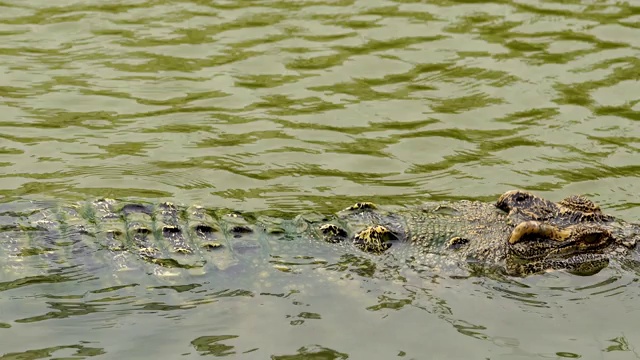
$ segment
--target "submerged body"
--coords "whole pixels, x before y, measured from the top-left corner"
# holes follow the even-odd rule
[[[515,201],[522,194],[506,193],[497,204],[467,201],[431,203],[417,208],[396,208],[387,210],[370,203],[359,203],[334,215],[306,214],[290,219],[277,219],[203,208],[197,206],[183,207],[165,203],[155,205],[122,203],[107,199],[61,207],[51,207],[23,212],[6,211],[0,216],[2,228],[0,247],[16,268],[25,263],[37,263],[36,259],[51,263],[66,263],[67,258],[74,258],[76,263],[89,263],[94,256],[106,259],[113,270],[135,267],[142,262],[146,272],[171,274],[171,269],[187,269],[194,272],[229,267],[239,254],[257,252],[276,258],[288,250],[280,244],[303,241],[340,243],[364,254],[390,254],[409,264],[422,264],[438,271],[451,271],[455,268],[470,269],[490,269],[516,276],[523,276],[552,269],[564,269],[586,274],[595,272],[607,265],[609,257],[622,255],[634,247],[640,228],[605,217],[553,221],[560,218],[551,216],[554,202],[538,208]]]

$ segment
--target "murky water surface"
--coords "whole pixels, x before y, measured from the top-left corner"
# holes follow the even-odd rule
[[[640,4],[637,0],[373,1],[75,1],[7,0],[0,3],[0,200],[6,208],[32,200],[69,202],[106,197],[205,205],[291,217],[302,211],[336,211],[359,199],[394,205],[416,204],[431,200],[473,199],[490,201],[509,188],[525,188],[555,200],[574,193],[585,193],[610,213],[631,220],[640,219]],[[552,358],[623,359],[640,358],[640,293],[637,274],[615,265],[593,276],[581,277],[559,272],[516,280],[483,276],[457,279],[435,272],[417,273],[371,261],[330,246],[309,244],[294,249],[326,262],[297,261],[292,272],[277,271],[264,253],[226,271],[175,277],[83,267],[18,268],[4,272],[0,281],[0,354],[2,359],[79,358],[190,358],[227,356],[245,359],[394,359],[529,359]]]

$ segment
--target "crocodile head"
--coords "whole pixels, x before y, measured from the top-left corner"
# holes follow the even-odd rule
[[[622,221],[602,212],[599,206],[583,196],[570,196],[556,203],[546,200],[528,192],[519,190],[505,192],[498,200],[495,206],[508,213],[509,222],[514,226],[509,239],[509,251],[520,265],[528,261],[530,268],[518,271],[528,271],[539,272],[543,265],[549,268],[575,269],[579,273],[593,273],[595,268],[606,266],[609,259],[629,257],[629,250],[634,249],[640,240],[640,225]]]
[[[576,253],[594,251],[602,249],[614,242],[614,237],[611,232],[604,227],[598,224],[579,224],[560,228],[550,224],[536,221],[527,221],[517,225],[513,230],[508,241],[511,246],[511,251],[522,259],[533,259],[545,257],[572,255]]]
[[[584,275],[595,273],[608,265],[609,259],[605,250],[615,244],[616,239],[611,232],[600,224],[578,224],[560,228],[548,223],[533,221],[527,221],[519,224],[514,228],[509,239],[509,256],[507,260],[507,267],[510,272],[517,275],[523,275],[556,269],[561,269]]]

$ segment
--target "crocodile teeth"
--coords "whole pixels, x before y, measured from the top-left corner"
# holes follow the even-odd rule
[[[571,236],[571,230],[565,229],[562,230],[555,226],[535,221],[527,221],[521,223],[514,228],[510,236],[509,241],[510,244],[514,244],[527,238],[532,239],[538,238],[539,239],[547,239],[560,242],[565,241]]]

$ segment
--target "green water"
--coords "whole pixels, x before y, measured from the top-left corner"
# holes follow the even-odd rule
[[[640,218],[640,3],[636,0],[368,1],[63,1],[7,0],[0,2],[0,201],[6,205],[29,201],[72,201],[108,197],[205,205],[291,216],[303,210],[335,211],[361,199],[394,205],[436,200],[476,199],[490,201],[506,190],[523,187],[555,200],[571,194],[586,194],[610,213],[632,221]],[[131,274],[129,280],[96,271],[92,277],[81,269],[62,269],[43,278],[20,273],[0,279],[0,359],[83,358],[182,358],[223,357],[250,359],[557,359],[640,359],[640,315],[638,275],[614,266],[588,278],[555,272],[523,279],[450,278],[443,274],[387,269],[372,273],[356,258],[315,247],[311,252],[328,258],[325,265],[300,265],[295,273],[276,272],[266,260],[245,263],[246,273],[222,272],[183,280]]]

